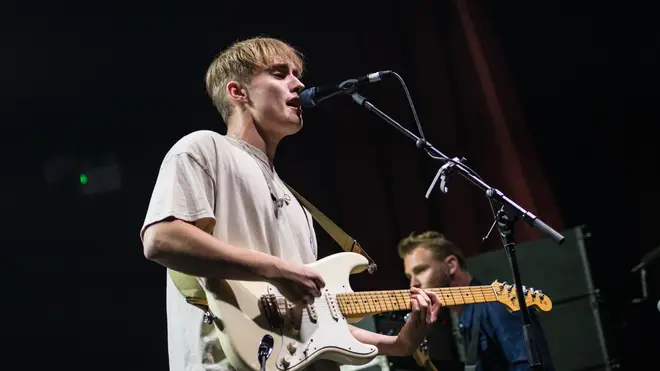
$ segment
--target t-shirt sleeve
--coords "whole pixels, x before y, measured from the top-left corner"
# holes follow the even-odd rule
[[[213,171],[216,159],[212,150],[213,146],[207,142],[213,140],[206,138],[201,138],[196,141],[192,138],[186,138],[174,146],[165,157],[160,168],[157,178],[149,203],[145,219],[140,232],[141,240],[145,230],[154,223],[173,218],[191,223],[211,234],[216,221],[214,216],[216,193]]]

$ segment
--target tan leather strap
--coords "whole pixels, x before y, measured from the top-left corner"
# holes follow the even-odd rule
[[[377,268],[376,264],[362,248],[358,242],[350,236],[325,215],[290,186],[285,183],[287,187],[304,207],[309,210],[310,213],[317,222],[341,247],[344,251],[357,253],[366,257],[370,261],[368,271],[373,274]]]
[[[170,269],[168,271],[170,277],[180,293],[182,294],[188,303],[197,307],[205,312],[209,312],[205,291],[199,283],[196,277],[192,276]]]

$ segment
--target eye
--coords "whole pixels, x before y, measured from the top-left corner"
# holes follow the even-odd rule
[[[280,70],[274,70],[272,74],[276,77],[282,79],[286,78],[288,74],[288,72]]]
[[[424,272],[429,267],[425,266],[420,266],[422,267],[417,267],[412,271],[417,275],[418,275]]]

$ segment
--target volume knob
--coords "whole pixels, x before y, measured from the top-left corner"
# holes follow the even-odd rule
[[[287,355],[281,359],[281,364],[283,368],[288,368],[288,367],[290,364],[290,357]]]
[[[287,350],[292,354],[294,354],[296,352],[297,348],[297,344],[294,342],[289,342],[287,346]]]

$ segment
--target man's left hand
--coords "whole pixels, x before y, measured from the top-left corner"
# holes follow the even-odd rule
[[[441,303],[439,298],[436,293],[430,290],[424,290],[413,287],[411,289],[411,302],[412,312],[409,319],[402,328],[396,340],[397,345],[404,354],[410,355],[419,347],[423,340],[430,325],[436,321]]]

